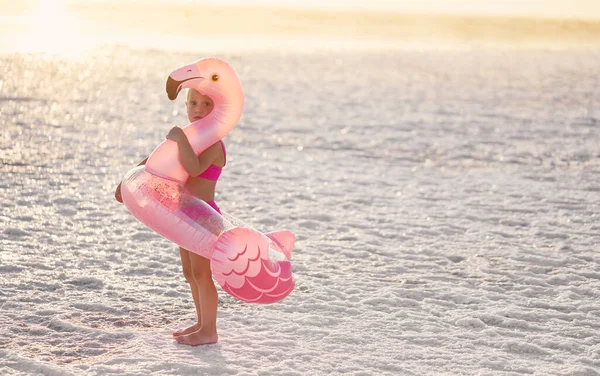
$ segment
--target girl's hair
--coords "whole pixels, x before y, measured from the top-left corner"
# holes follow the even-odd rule
[[[189,99],[190,95],[192,91],[192,90],[196,90],[191,88],[186,88],[186,103]]]

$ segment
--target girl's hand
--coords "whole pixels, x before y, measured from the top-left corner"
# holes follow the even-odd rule
[[[179,142],[187,139],[185,134],[181,128],[177,126],[175,126],[170,130],[166,136],[167,139],[177,142]]]

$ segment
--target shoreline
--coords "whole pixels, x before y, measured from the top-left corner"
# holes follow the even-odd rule
[[[0,3],[4,23],[1,27],[0,48],[4,52],[21,48],[74,50],[103,44],[187,51],[199,48],[224,51],[277,50],[377,49],[382,50],[409,49],[479,48],[494,47],[539,48],[600,47],[600,20],[537,18],[514,16],[484,16],[444,14],[428,14],[370,11],[315,9],[296,9],[256,7],[236,7],[225,5],[193,8],[180,4],[149,3],[144,5],[143,13],[139,11],[139,6],[131,2],[107,4],[68,2],[46,18],[35,14],[26,5],[8,10],[5,3]]]

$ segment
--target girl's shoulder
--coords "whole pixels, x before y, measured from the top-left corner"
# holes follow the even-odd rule
[[[200,153],[201,154],[209,153],[221,149],[221,141],[217,141],[217,142],[213,144]]]
[[[198,153],[198,158],[202,160],[203,159],[207,158],[213,160],[218,159],[216,158],[221,158],[225,159],[226,157],[225,144],[220,140],[215,143],[199,154]]]

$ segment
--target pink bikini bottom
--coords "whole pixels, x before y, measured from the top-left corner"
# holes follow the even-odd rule
[[[180,209],[184,213],[189,217],[194,220],[203,217],[207,217],[211,215],[210,209],[209,209],[202,205],[198,205]],[[214,200],[205,203],[207,204],[220,214],[222,213]]]

